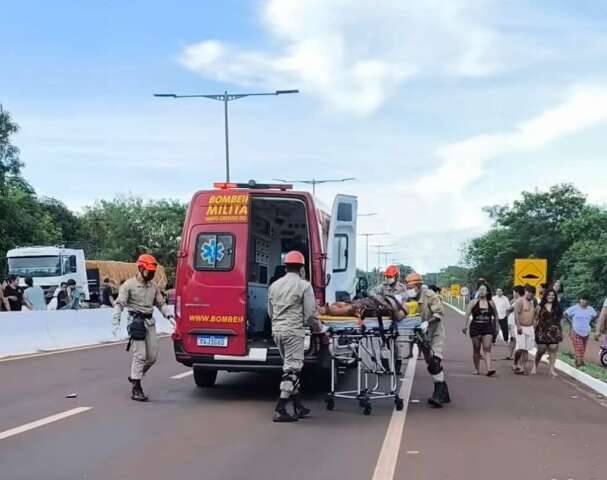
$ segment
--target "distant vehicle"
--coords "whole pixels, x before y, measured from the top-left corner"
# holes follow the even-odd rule
[[[77,287],[82,293],[83,298],[86,302],[99,303],[100,283],[105,278],[110,278],[118,286],[125,280],[136,275],[138,271],[135,263],[97,260],[86,260],[84,250],[80,249],[70,249],[59,246],[36,246],[12,249],[7,252],[9,274],[19,275],[21,286],[25,286],[24,278],[28,276],[32,277],[35,285],[41,286],[44,290],[47,303],[51,301],[61,283],[74,279]],[[154,280],[163,290],[167,283],[166,273],[161,265]]]
[[[24,277],[32,277],[35,285],[42,287],[48,303],[61,283],[72,279],[76,281],[76,286],[82,293],[84,300],[90,301],[90,297],[84,251],[80,249],[70,249],[59,246],[37,246],[35,247],[24,247],[8,250],[7,255],[9,274],[19,275],[22,286],[24,286]]]
[[[323,208],[309,193],[292,191],[289,185],[257,184],[252,181],[244,184],[215,184],[215,190],[200,191],[193,196],[186,216],[177,264],[175,309],[177,326],[173,336],[176,359],[186,366],[193,366],[195,383],[199,386],[213,386],[218,370],[235,371],[264,371],[281,369],[282,362],[278,351],[272,340],[271,327],[267,313],[268,286],[285,274],[284,255],[291,250],[299,250],[306,259],[305,272],[313,287],[318,304],[350,299],[354,296],[356,281],[356,232],[357,200],[354,196],[336,195],[331,212]],[[328,366],[326,353],[318,354],[307,347],[305,361],[306,366]]]

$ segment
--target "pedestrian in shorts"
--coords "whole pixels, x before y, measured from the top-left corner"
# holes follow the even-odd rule
[[[536,305],[535,300],[536,288],[527,284],[524,288],[524,295],[514,304],[514,314],[517,331],[514,373],[521,375],[528,375],[527,366],[529,355],[529,351],[535,348],[535,331],[534,326]]]

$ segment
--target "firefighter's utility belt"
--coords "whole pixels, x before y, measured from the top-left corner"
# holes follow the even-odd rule
[[[131,311],[129,314],[129,322],[127,326],[127,331],[129,335],[129,341],[125,350],[129,351],[131,346],[132,341],[137,340],[145,340],[147,335],[146,320],[152,318],[152,314],[144,314],[139,312]]]

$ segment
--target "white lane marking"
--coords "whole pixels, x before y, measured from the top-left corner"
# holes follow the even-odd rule
[[[193,375],[193,370],[189,370],[180,374],[174,375],[169,378],[173,379],[180,379]]]
[[[465,315],[465,311],[460,309],[459,308],[452,305],[446,302],[443,302],[443,305],[447,305],[448,306],[454,310],[458,313],[462,315]]]
[[[21,433],[67,418],[90,410],[94,407],[78,407],[54,415],[31,422],[18,427],[13,428],[0,433],[0,440],[2,440]]]
[[[402,384],[399,393],[404,403],[404,407],[402,411],[394,410],[381,448],[372,480],[393,480],[394,477],[401,445],[410,396],[414,378],[418,356],[418,347],[414,344],[413,351],[413,356],[408,362]]]

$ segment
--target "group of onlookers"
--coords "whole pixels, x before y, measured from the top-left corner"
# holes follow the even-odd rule
[[[466,312],[463,333],[470,335],[473,347],[474,374],[480,374],[481,359],[484,360],[487,376],[492,376],[496,373],[492,361],[492,348],[500,332],[509,349],[508,359],[513,361],[512,368],[515,374],[522,375],[535,374],[543,356],[548,353],[550,374],[556,378],[555,365],[560,344],[563,340],[563,321],[571,325],[569,334],[575,357],[576,368],[584,365],[586,347],[592,331],[592,323],[598,319],[595,334],[597,340],[607,329],[607,299],[604,304],[600,315],[589,303],[587,295],[581,293],[577,304],[565,308],[562,284],[556,281],[553,285],[542,284],[538,291],[531,285],[514,287],[511,300],[505,296],[502,289],[497,288],[495,296],[486,280],[481,278]],[[529,352],[535,349],[535,358],[529,371],[527,367],[529,358]]]
[[[19,277],[15,275],[9,275],[7,279],[0,283],[0,311],[20,311],[25,307],[30,310],[46,310],[46,304],[44,293],[41,287],[33,285],[33,280],[29,277],[25,279],[26,287],[24,289],[19,286]]]
[[[22,311],[24,308],[30,311],[47,310],[48,308],[44,290],[39,286],[35,285],[31,277],[24,278],[25,287],[19,286],[19,277],[15,275],[9,275],[5,281],[0,284],[0,311]],[[56,297],[56,304],[53,309],[61,310],[74,309],[79,309],[81,304],[81,291],[77,288],[75,280],[71,279],[66,282],[62,282]]]

